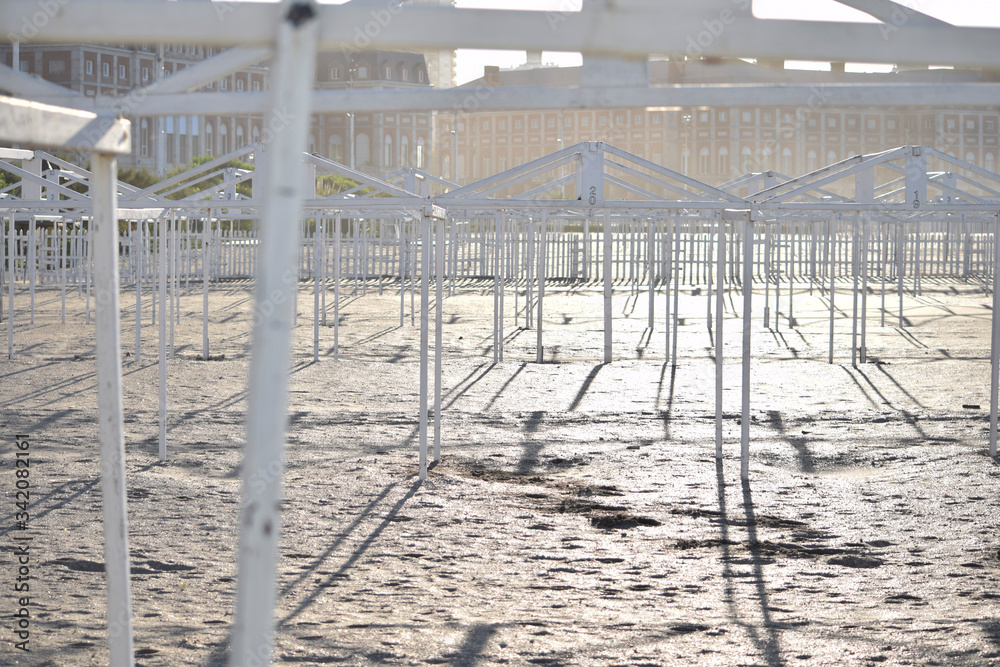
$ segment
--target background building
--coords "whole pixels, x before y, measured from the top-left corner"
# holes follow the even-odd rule
[[[101,95],[122,96],[220,53],[212,46],[165,45],[160,53],[155,46],[20,44],[18,69],[88,96]],[[314,114],[309,140],[310,151],[382,177],[402,167],[428,166],[432,135],[432,113]],[[257,141],[264,132],[260,115],[178,115],[161,117],[130,117],[134,130],[132,158],[119,160],[123,166],[137,166],[160,172],[186,164],[197,155],[222,155]],[[430,87],[426,61],[421,54],[372,51],[349,55],[329,52],[317,54],[316,87],[322,89],[354,87],[370,89]],[[198,92],[259,92],[268,90],[268,68],[266,62],[239,70],[202,86]],[[13,66],[11,44],[1,44],[0,61]]]
[[[869,153],[909,144],[928,145],[992,171],[997,167],[999,108],[955,108],[942,99],[939,106],[924,108],[838,108],[824,106],[823,87],[827,83],[970,82],[991,80],[992,75],[978,70],[910,69],[883,74],[846,73],[843,64],[833,63],[830,71],[788,70],[780,62],[765,66],[738,60],[692,60],[679,62],[663,60],[650,62],[651,84],[770,83],[815,83],[816,104],[804,106],[618,108],[597,110],[441,113],[437,118],[434,170],[443,177],[465,184],[524,163],[582,141],[604,141],[656,163],[716,185],[746,173],[773,170],[792,177],[857,154]],[[524,67],[511,70],[488,68],[483,78],[462,86],[474,89],[485,86],[500,94],[505,86],[578,86],[581,68]]]

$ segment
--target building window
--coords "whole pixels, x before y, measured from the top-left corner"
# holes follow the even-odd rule
[[[581,126],[585,128],[589,128],[590,126],[590,117],[588,116],[584,116],[581,120]]]
[[[870,131],[877,131],[877,120],[874,118],[869,118],[867,121],[867,129]]]
[[[343,138],[338,134],[331,134],[328,139],[328,157],[332,160],[339,163],[343,163]]]
[[[995,167],[995,158],[993,153],[987,152],[984,157],[984,166],[987,171],[993,172]]]
[[[857,119],[853,118],[848,118],[847,121],[847,128],[852,130],[857,128]]]
[[[120,81],[125,81],[126,77],[126,69],[124,65],[119,65],[118,72],[118,77]]]
[[[652,122],[655,126],[656,125],[662,124],[662,114],[660,113],[654,113],[652,116]]]
[[[681,156],[681,173],[686,175],[689,174],[689,152],[687,148],[683,148]]]
[[[241,93],[244,89],[244,83],[243,79],[236,79],[236,90]]]
[[[484,120],[482,123],[482,130],[485,131],[490,131],[491,124],[489,120]]]
[[[753,170],[753,165],[752,152],[749,147],[744,147],[741,151],[741,171],[745,174],[750,174]]]
[[[102,62],[102,76],[105,77],[110,77],[110,65],[108,62],[104,62],[103,64]]]
[[[598,117],[598,123],[600,127],[606,127],[608,124],[608,120],[607,116],[602,115]]]
[[[966,122],[966,129],[971,131],[975,129],[975,121],[969,118]]]
[[[219,130],[219,134],[220,150],[221,154],[225,154],[229,152],[228,135],[228,130],[226,124],[221,124]]]
[[[699,114],[699,122],[708,124],[709,120],[709,115],[708,111],[701,111]]]
[[[539,120],[536,118],[532,118],[530,121],[530,128],[533,130],[537,130],[539,127]]]
[[[140,152],[143,157],[148,157],[149,125],[147,119],[143,118],[140,125]]]
[[[407,136],[403,135],[400,140],[399,161],[399,166],[402,168],[407,168],[410,166],[409,145],[409,140]]]
[[[515,119],[514,122],[514,128],[515,130],[519,130],[523,127],[521,119]]]
[[[830,150],[827,155],[827,165],[831,165],[838,162],[838,156],[836,151]]]
[[[419,169],[423,169],[425,165],[425,147],[423,138],[417,138],[416,155],[416,167]]]
[[[728,149],[725,147],[720,147],[718,155],[718,170],[720,174],[726,174],[729,172],[728,157]],[[655,162],[659,162],[659,160],[654,160]]]
[[[986,119],[985,122],[985,129],[988,131],[995,131],[995,120],[991,119]]]
[[[213,133],[213,127],[211,123],[206,123],[205,130],[205,147],[206,151],[210,156],[215,154],[214,140]]]
[[[392,80],[392,76],[393,70],[391,65],[387,64],[384,67],[384,80]]]
[[[93,64],[94,64],[92,60],[87,60],[85,63],[85,71],[87,75],[93,75],[94,67],[93,69]]]
[[[792,152],[790,148],[786,147],[782,149],[782,170],[785,175],[791,174],[793,170],[792,167]]]
[[[224,91],[228,89],[228,79],[222,79],[220,82],[220,89]]]
[[[572,128],[573,126],[573,118],[571,117],[565,117],[563,120],[563,124],[565,128]]]
[[[206,87],[207,89],[211,89],[210,90],[214,88],[214,82],[209,82]]]
[[[814,116],[812,116],[808,118],[807,124],[809,128],[817,128],[818,124],[818,119]]]
[[[256,80],[252,81],[252,91],[255,92],[259,92],[260,86],[260,82]]]
[[[361,167],[369,165],[371,160],[370,143],[370,137],[365,133],[359,133],[355,140],[355,158],[357,166]]]
[[[556,125],[556,119],[554,118],[548,118],[547,121],[547,125],[548,129],[555,129]]]
[[[742,121],[744,124],[748,124],[752,123],[753,119],[753,111],[742,111]]]
[[[892,131],[896,130],[896,120],[894,119],[889,119],[886,121],[886,125],[887,129]]]
[[[400,66],[400,70],[399,75],[400,80],[404,82],[408,82],[409,78],[409,69],[404,66]]]
[[[332,67],[330,71],[330,81],[336,81],[340,80],[341,76],[340,69],[339,67]]]
[[[642,125],[642,121],[643,119],[641,114],[635,114],[633,120],[633,124],[637,126],[641,126]]]
[[[710,156],[708,147],[702,147],[699,153],[699,173],[706,174],[710,172]]]
[[[835,129],[837,126],[837,117],[832,115],[827,117],[827,129]]]
[[[425,73],[423,69],[418,67],[417,72],[417,79],[418,83],[424,83],[425,79]]]
[[[817,170],[818,164],[818,156],[816,150],[809,150],[807,156],[807,168],[809,172],[813,172]]]
[[[616,114],[615,121],[617,125],[624,125],[625,123],[625,115],[623,114]]]
[[[503,131],[507,129],[507,124],[505,120],[498,120],[498,130]]]
[[[242,125],[237,125],[236,130],[236,149],[241,149],[245,147],[244,129]]]
[[[141,71],[142,81],[144,82],[148,82],[149,78],[149,68],[144,66]]]
[[[368,79],[368,66],[363,64],[358,65],[356,71],[358,79],[364,80]]]
[[[48,64],[48,71],[49,75],[56,75],[56,76],[65,74],[65,69],[66,69],[64,60],[51,60]]]
[[[384,138],[384,144],[383,167],[389,167],[393,166],[393,147],[391,134],[386,134]]]
[[[763,122],[767,124],[769,124],[773,122],[772,117],[772,113],[770,112],[764,112],[763,115]]]
[[[772,171],[771,156],[772,158],[770,149],[765,147],[763,150],[761,155],[762,171]]]

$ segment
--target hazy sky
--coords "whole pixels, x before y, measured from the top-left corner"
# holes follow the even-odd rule
[[[876,22],[871,17],[831,0],[753,0],[754,14],[761,18],[792,18],[802,20],[826,20]],[[898,0],[899,3],[956,25],[1000,26],[1000,0]],[[460,84],[482,76],[484,65],[498,65],[502,67],[512,67],[524,63],[524,52],[473,50],[458,50],[457,81]],[[578,11],[581,0],[455,0],[458,7],[501,8],[546,11]],[[563,65],[580,65],[580,54],[544,52],[543,62]]]

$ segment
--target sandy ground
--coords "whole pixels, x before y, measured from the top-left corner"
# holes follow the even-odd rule
[[[714,378],[704,290],[684,290],[677,367],[664,365],[663,294],[657,295],[657,328],[647,331],[647,293],[615,292],[615,362],[603,365],[600,286],[549,285],[545,310],[546,364],[534,364],[536,332],[515,327],[513,289],[507,293],[505,361],[492,364],[492,284],[463,282],[445,302],[443,458],[423,484],[417,482],[418,327],[399,327],[398,291],[357,293],[344,281],[339,360],[333,360],[333,326],[322,327],[321,360],[312,360],[312,286],[303,282],[292,374],[275,657],[276,664],[421,665],[999,665],[1000,467],[987,456],[990,299],[977,284],[925,281],[922,296],[906,296],[906,329],[879,326],[878,292],[869,297],[868,363],[850,367],[850,298],[837,297],[836,365],[827,364],[827,301],[800,284],[794,301],[798,327],[762,328],[763,295],[755,301],[751,484],[739,482],[739,299],[726,300],[725,458],[714,459]],[[150,325],[146,294],[141,364],[134,361],[133,293],[124,294],[123,365],[135,648],[140,665],[222,665],[232,616],[251,296],[248,282],[212,287],[210,326],[213,361],[201,361],[201,286],[183,298],[169,375],[168,461],[157,461],[157,328]],[[59,290],[39,290],[34,325],[27,324],[27,294],[19,291],[14,360],[0,363],[0,587],[5,615],[16,609],[14,536],[31,535],[30,654],[18,651],[11,616],[0,627],[0,664],[86,665],[107,663],[93,331],[84,321],[84,301],[72,292],[65,327],[59,323]],[[21,532],[15,522],[14,434],[30,434],[32,491],[29,527]]]

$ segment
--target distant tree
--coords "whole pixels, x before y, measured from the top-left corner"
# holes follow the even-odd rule
[[[332,175],[324,174],[317,177],[316,192],[319,197],[326,197],[335,194],[348,191],[361,184],[351,179],[341,175]],[[361,188],[356,194],[360,196],[371,193],[373,189],[372,187]]]

